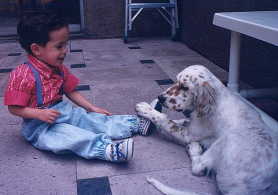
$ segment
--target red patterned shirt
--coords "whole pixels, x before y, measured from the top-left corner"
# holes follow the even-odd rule
[[[68,93],[74,91],[79,81],[73,74],[71,74],[67,67],[63,66],[58,67],[56,71],[52,68],[30,55],[28,57],[29,61],[39,73],[41,80],[42,84],[43,106],[48,106],[52,104],[58,100],[62,99],[62,95],[59,93],[63,83],[63,89],[64,93]],[[13,105],[36,108],[37,106],[35,78],[31,69],[27,64],[21,64],[13,70],[10,74],[8,84],[5,92],[4,99],[4,105]],[[56,72],[59,71],[63,73],[63,77]]]

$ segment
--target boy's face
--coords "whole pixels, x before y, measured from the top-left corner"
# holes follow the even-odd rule
[[[67,44],[69,37],[69,31],[68,27],[64,27],[50,32],[49,35],[49,39],[50,39],[45,46],[41,46],[36,44],[35,45],[32,50],[33,54],[40,60],[45,63],[52,66],[57,67],[61,65],[65,59],[68,48],[67,49]]]

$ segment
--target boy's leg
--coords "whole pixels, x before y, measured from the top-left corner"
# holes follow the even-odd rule
[[[130,137],[134,135],[134,134],[147,135],[150,133],[150,129],[154,127],[152,123],[147,119],[140,117],[136,115],[115,115],[109,116],[97,113],[89,113],[75,112],[78,113],[75,117],[74,115],[73,118],[77,119],[76,122],[71,124],[87,130],[92,131],[96,133],[104,133],[110,137],[112,139],[121,139]],[[75,108],[78,109],[80,108]]]
[[[130,137],[134,134],[146,135],[150,134],[150,131],[155,128],[151,121],[142,117],[139,117],[135,115],[117,115],[107,116],[102,114],[96,113],[88,113],[82,108],[78,107],[73,109],[71,117],[73,119],[71,124],[87,130],[92,131],[96,133],[104,133],[113,139],[121,139],[125,138]],[[156,99],[150,104],[156,109],[157,109],[161,112],[161,108]]]
[[[73,125],[86,130],[91,131],[97,134],[102,133],[106,134],[108,136],[112,139],[121,139],[130,137],[133,135],[138,133],[142,135],[146,135],[149,131],[152,126],[149,120],[139,117],[135,115],[117,115],[107,116],[103,114],[95,113],[87,113],[83,108],[79,107],[73,107],[70,103],[65,102],[58,104],[52,108],[57,110],[61,113],[60,117],[56,121],[56,123],[65,123]]]
[[[130,137],[137,133],[139,128],[140,120],[136,115],[116,115],[108,116],[103,114],[95,113],[83,113],[81,116],[79,111],[79,115],[74,118],[79,117],[80,117],[79,120],[72,124],[74,125],[84,129],[86,129],[95,133],[103,133],[110,137],[112,139],[122,139]]]
[[[118,162],[126,161],[131,159],[133,155],[133,143],[132,139],[123,140],[119,143],[112,142],[110,138],[106,135],[104,133],[96,134],[90,131],[85,130],[75,126],[63,123],[52,125],[50,126],[39,134],[37,141],[32,144],[39,149],[51,151],[55,153],[65,153],[70,151],[84,158],[89,159],[100,159]]]
[[[96,134],[100,134],[102,133],[106,134],[109,138],[114,139],[121,139],[130,137],[134,134],[138,132],[138,128],[140,120],[137,116],[133,115],[115,115],[109,116],[102,114],[93,112],[89,113],[84,109],[80,107],[74,107],[71,103],[64,102],[52,107],[52,109],[58,110],[61,114],[56,121],[57,124],[62,123],[66,123],[80,128],[86,130],[90,131]]]
[[[70,151],[75,153],[83,157],[88,159],[93,158],[105,159],[105,150],[106,146],[112,142],[105,134],[96,134],[68,124],[64,123],[52,125],[46,129],[41,132],[37,140],[33,145],[39,149],[51,151],[55,153],[66,153]]]

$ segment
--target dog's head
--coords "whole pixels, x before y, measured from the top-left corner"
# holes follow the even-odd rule
[[[199,117],[203,116],[207,114],[211,111],[213,106],[215,102],[215,94],[216,94],[211,82],[213,76],[204,66],[198,65],[194,65],[185,69],[177,75],[177,82],[171,87],[161,94],[158,98],[161,104],[167,108],[181,112],[187,112],[196,111]]]

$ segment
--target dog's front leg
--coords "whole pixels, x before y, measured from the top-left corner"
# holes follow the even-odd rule
[[[139,116],[143,117],[152,121],[156,126],[157,127],[163,126],[166,121],[168,121],[166,114],[162,113],[161,113],[157,111],[149,104],[145,102],[141,102],[141,103],[136,104],[135,110]]]
[[[162,113],[159,112],[152,108],[149,104],[145,102],[142,102],[137,104],[135,109],[138,115],[148,119],[151,120],[154,125],[160,130],[162,134],[171,139],[171,138],[175,139],[179,143],[184,145],[191,142],[191,140],[189,136],[188,135],[188,129],[184,125],[187,121],[188,123],[187,119],[180,121],[182,120],[177,120],[177,121],[169,119],[166,114]]]

